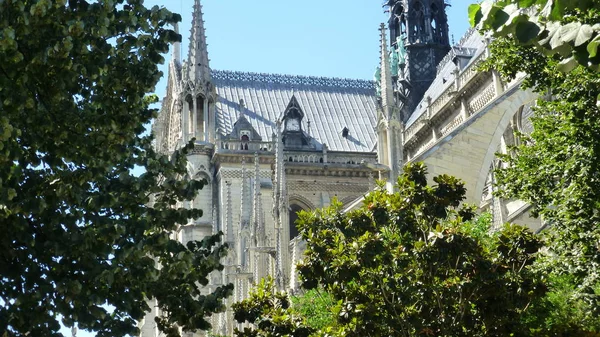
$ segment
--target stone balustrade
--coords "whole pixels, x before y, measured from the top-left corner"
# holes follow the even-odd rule
[[[441,137],[447,135],[464,123],[475,113],[480,110],[496,98],[498,91],[496,87],[497,81],[493,81],[493,73],[477,71],[478,65],[488,56],[485,50],[477,54],[466,68],[457,73],[441,94],[431,100],[423,113],[404,131],[404,144],[409,150],[405,152],[412,158],[429,149]]]
[[[256,141],[226,140],[218,141],[218,146],[216,150],[218,152],[225,152],[229,151],[236,152],[240,152],[244,151],[253,152],[259,151],[272,152],[275,150],[274,142]]]
[[[297,151],[286,151],[285,153],[284,162],[289,163],[313,164],[317,163],[324,164],[360,165],[366,163],[377,164],[377,158],[375,153],[366,153],[362,154],[341,152],[328,152],[320,153]]]

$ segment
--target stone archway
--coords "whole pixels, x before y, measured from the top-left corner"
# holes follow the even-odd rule
[[[295,223],[298,218],[297,213],[302,210],[309,211],[315,208],[309,200],[303,197],[298,195],[294,195],[289,198],[289,214],[288,218],[289,222],[289,236],[290,240],[298,236],[299,232],[297,228]]]
[[[520,90],[517,86],[494,101],[471,117],[445,137],[441,139],[428,150],[411,159],[411,162],[422,161],[427,165],[431,177],[443,174],[447,174],[455,176],[463,180],[467,189],[466,202],[476,204],[480,202],[490,167],[505,131],[513,117],[522,105],[535,99],[538,96],[531,91]]]

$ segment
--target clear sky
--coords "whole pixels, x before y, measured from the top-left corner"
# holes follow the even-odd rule
[[[216,69],[299,75],[372,79],[379,59],[379,25],[388,18],[382,7],[383,0],[304,0],[300,1],[272,0],[242,1],[202,0],[211,69]],[[156,5],[165,6],[172,11],[182,14],[180,29],[182,36],[182,59],[187,56],[188,42],[194,0],[146,0],[146,6]],[[468,28],[467,6],[476,0],[452,0],[447,12],[451,34],[457,42]],[[162,99],[166,84],[162,81],[157,87],[157,93]]]
[[[202,0],[211,69],[216,69],[299,75],[371,79],[379,60],[379,25],[388,19],[382,8],[383,0],[304,0],[300,1],[280,0]],[[147,7],[155,5],[163,6],[182,15],[180,30],[182,37],[182,58],[186,58],[192,17],[193,0],[145,0]],[[477,0],[451,0],[452,6],[447,9],[450,31],[457,43],[468,27],[467,6]],[[163,79],[157,86],[156,92],[162,100],[165,92],[166,83]],[[93,335],[80,330],[77,337],[88,337]],[[62,330],[64,336],[72,336],[67,328]],[[164,64],[161,69],[166,73]]]

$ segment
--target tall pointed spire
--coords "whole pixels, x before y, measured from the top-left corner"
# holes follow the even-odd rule
[[[180,43],[179,41],[174,43],[173,48],[172,60],[176,62],[177,64],[181,64],[181,41]],[[179,34],[179,24],[177,23],[175,23],[174,28],[175,33]]]
[[[205,31],[202,11],[202,7],[199,0],[194,0],[194,6],[193,10],[191,34],[190,41],[190,45],[188,49],[188,55],[189,73],[188,78],[193,82],[199,83],[201,82],[205,83],[210,81],[210,71],[207,47]]]
[[[390,117],[387,110],[394,106],[394,93],[392,81],[392,76],[390,63],[389,54],[387,46],[386,31],[385,24],[381,23],[380,29],[381,49],[380,79],[381,97],[381,102],[384,109],[384,114],[386,114],[386,118]]]

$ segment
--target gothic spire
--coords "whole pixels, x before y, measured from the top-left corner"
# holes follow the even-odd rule
[[[205,31],[202,11],[202,7],[199,0],[194,0],[194,6],[193,10],[191,34],[190,41],[190,45],[188,49],[188,58],[189,72],[188,77],[192,82],[201,83],[206,83],[210,81],[210,71],[207,47]]]
[[[181,63],[181,42],[178,41],[173,44],[172,62],[173,61],[180,66]],[[175,33],[179,34],[179,24],[175,22],[174,29]]]
[[[381,99],[383,109],[385,113],[389,112],[386,110],[394,106],[394,92],[392,82],[392,76],[390,63],[389,54],[387,47],[386,31],[385,24],[381,22],[380,30],[381,48],[381,52],[380,77]],[[387,115],[385,116],[388,118],[391,116]]]

